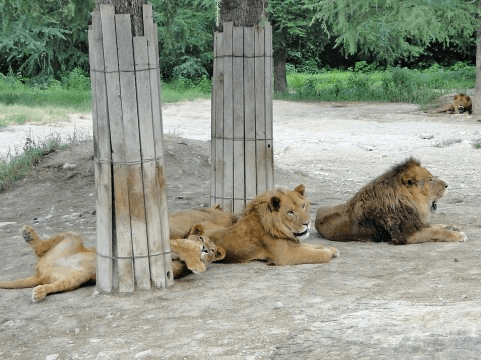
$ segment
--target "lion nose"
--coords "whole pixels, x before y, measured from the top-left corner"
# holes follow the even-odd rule
[[[449,187],[448,186],[448,184],[445,184],[445,188]]]

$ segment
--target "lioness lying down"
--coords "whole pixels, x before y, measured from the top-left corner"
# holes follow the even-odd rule
[[[173,239],[181,238],[182,239],[187,237],[195,224],[205,221],[209,221],[223,227],[230,227],[238,220],[239,216],[233,213],[226,211],[218,204],[213,207],[203,208],[197,208],[188,210],[184,210],[172,213],[169,214],[169,224],[170,238]]]
[[[309,202],[305,197],[305,185],[299,185],[292,191],[280,189],[265,192],[249,202],[240,219],[231,227],[226,229],[218,225],[203,221],[201,228],[217,246],[222,247],[226,253],[223,262],[232,263],[240,263],[255,260],[265,260],[274,265],[288,265],[329,262],[331,258],[337,257],[339,253],[337,249],[302,243],[300,241],[308,238],[310,225]],[[191,234],[199,233],[194,225]]]
[[[37,302],[43,300],[47,294],[74,290],[87,282],[96,280],[96,252],[94,248],[86,248],[80,235],[73,232],[65,232],[57,234],[42,241],[35,230],[28,225],[24,225],[21,230],[21,234],[38,258],[34,275],[23,279],[0,282],[0,288],[23,288],[34,287],[32,294],[32,301]],[[178,278],[187,274],[191,271],[195,273],[201,273],[205,271],[208,264],[224,257],[225,252],[210,241],[207,237],[202,235],[203,229],[199,225],[196,229],[197,235],[190,236],[186,239],[177,239],[171,240],[172,264],[174,278]]]
[[[437,207],[437,200],[445,195],[448,184],[435,177],[416,160],[410,158],[372,181],[359,190],[347,203],[333,207],[319,208],[316,215],[315,228],[325,239],[341,241],[365,241],[388,242],[395,244],[411,244],[425,242],[452,242],[465,241],[467,238],[465,234],[452,227],[440,224],[430,225],[426,223],[430,215]]]

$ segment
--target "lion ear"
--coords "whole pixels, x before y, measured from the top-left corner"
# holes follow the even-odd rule
[[[452,99],[456,100],[461,97],[462,94],[458,94],[454,95],[454,98]]]
[[[205,232],[205,230],[202,224],[201,225],[200,223],[195,225],[191,228],[190,235],[203,235]]]
[[[407,186],[412,186],[415,182],[415,180],[411,175],[407,174],[403,174],[401,178],[402,183]]]
[[[225,250],[221,247],[217,246],[217,250],[215,258],[214,262],[215,261],[221,260],[225,257],[226,253]]]
[[[305,193],[305,186],[302,184],[298,185],[294,190],[294,191],[299,193],[301,197],[304,197]]]
[[[218,203],[214,206],[214,209],[221,210],[223,210],[222,206]]]
[[[276,196],[272,196],[269,201],[268,205],[270,212],[277,211],[280,209],[281,200],[280,198]]]

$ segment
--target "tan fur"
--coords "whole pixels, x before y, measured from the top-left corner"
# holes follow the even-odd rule
[[[35,230],[28,225],[24,225],[21,230],[21,234],[38,258],[34,275],[23,279],[8,281],[0,281],[0,288],[10,289],[34,287],[32,294],[32,301],[37,302],[42,300],[51,293],[71,291],[76,289],[87,282],[96,280],[96,249],[84,247],[82,238],[79,234],[72,232],[63,232],[42,241]],[[218,247],[206,236],[194,235],[186,239],[171,240],[172,263],[174,278],[178,278],[190,273],[189,269],[195,273],[203,273],[210,262],[222,259],[226,252]],[[197,227],[197,233],[203,233],[202,227]]]
[[[453,96],[453,101],[446,105],[434,110],[435,112],[440,113],[442,112],[457,113],[461,114],[466,112],[470,114],[472,113],[472,101],[470,97],[465,94],[461,93]]]
[[[202,223],[203,228],[206,233],[216,245],[221,247],[227,252],[222,262],[233,263],[241,263],[253,260],[265,260],[274,265],[290,265],[312,263],[322,263],[329,262],[332,257],[336,257],[339,252],[334,248],[326,248],[309,244],[301,244],[300,241],[308,237],[310,220],[309,211],[309,203],[305,196],[305,185],[299,185],[292,191],[280,189],[269,191],[256,197],[247,206],[243,214],[236,224],[229,228],[223,228],[214,224]],[[196,234],[196,227],[192,228],[192,233]]]
[[[171,239],[172,264],[174,275],[174,277],[180,277],[188,274],[192,272],[196,274],[206,272],[206,266],[212,262],[222,260],[225,256],[225,251],[221,247],[217,247],[207,236],[203,235],[205,232],[202,225],[196,225],[195,230],[195,234],[190,235],[185,239]]]
[[[450,242],[467,240],[465,234],[444,225],[427,225],[429,214],[437,208],[436,201],[444,195],[447,187],[446,183],[435,177],[415,160],[410,158],[367,184],[348,202],[334,207],[324,208],[319,208],[316,215],[315,228],[324,237],[330,240],[345,241],[363,241],[390,242],[394,244],[407,244],[432,241],[439,241]]]
[[[217,204],[216,206],[207,208],[200,208],[181,211],[169,214],[169,223],[170,237],[171,239],[186,238],[195,224],[205,221],[209,221],[224,227],[230,227],[238,220],[239,216],[230,212],[224,211],[221,206]]]

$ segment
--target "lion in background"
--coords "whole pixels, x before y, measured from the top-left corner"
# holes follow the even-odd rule
[[[322,263],[329,262],[331,258],[337,257],[339,253],[337,249],[300,243],[300,241],[308,238],[310,225],[309,202],[305,196],[305,186],[300,184],[293,191],[278,189],[265,192],[249,202],[240,219],[231,227],[227,228],[207,222],[201,224],[206,234],[218,247],[222,247],[225,251],[225,256],[222,262],[229,263],[242,263],[254,260],[264,260],[274,265],[288,265]],[[196,235],[197,231],[195,226],[191,233]]]
[[[415,159],[409,158],[361,188],[347,203],[333,207],[319,208],[316,215],[315,228],[325,239],[341,241],[365,241],[388,242],[395,244],[410,244],[426,242],[453,242],[464,241],[468,238],[464,233],[442,224],[428,225],[427,221],[431,212],[437,209],[437,200],[445,194],[448,185],[443,181],[435,177]]]
[[[472,113],[472,101],[470,97],[464,93],[460,93],[453,96],[453,98],[451,102],[434,110],[434,112],[439,113],[444,112],[461,114],[466,112],[470,114]]]
[[[205,208],[198,208],[180,211],[169,214],[169,223],[170,239],[181,239],[185,238],[189,235],[192,228],[195,224],[205,221],[208,221],[226,228],[231,226],[237,222],[239,216],[233,213],[226,211],[225,212],[221,206],[218,204],[213,207]]]
[[[34,275],[23,279],[8,281],[0,281],[0,288],[25,288],[34,287],[32,294],[32,301],[37,302],[42,300],[51,293],[71,291],[90,281],[95,282],[96,278],[96,249],[84,247],[82,236],[74,232],[62,232],[42,241],[32,226],[24,225],[21,230],[21,234],[38,258]],[[196,229],[197,234],[190,236],[186,239],[177,239],[171,240],[172,266],[174,278],[179,278],[191,272],[200,273],[205,271],[208,264],[224,257],[225,251],[218,247],[205,236],[203,236],[203,228],[199,225]]]

